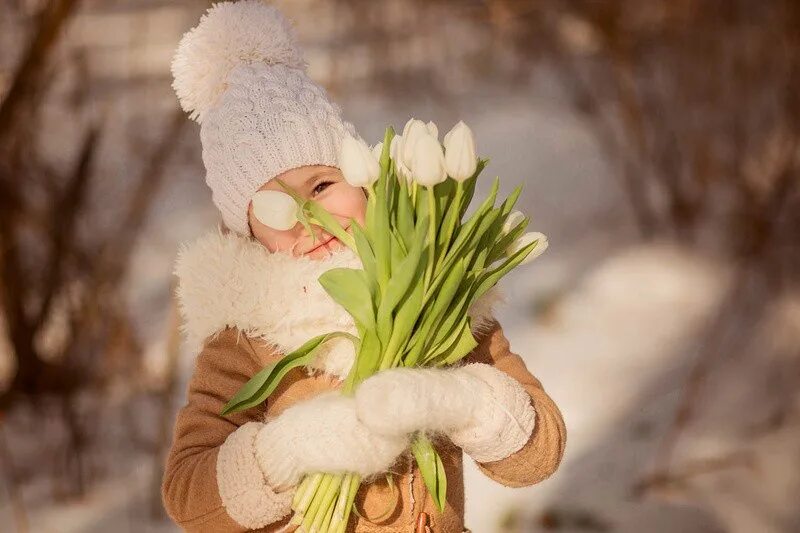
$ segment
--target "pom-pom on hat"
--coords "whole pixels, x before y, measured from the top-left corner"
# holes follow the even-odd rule
[[[172,61],[173,86],[183,109],[202,126],[200,131],[207,183],[212,191],[212,198],[227,226],[238,234],[251,235],[247,217],[248,204],[254,193],[266,182],[285,171],[305,165],[321,165],[336,166],[339,147],[345,134],[359,137],[351,123],[342,119],[340,106],[330,100],[325,90],[308,78],[307,65],[291,24],[275,6],[256,0],[214,3],[201,18],[200,23],[183,36]]]

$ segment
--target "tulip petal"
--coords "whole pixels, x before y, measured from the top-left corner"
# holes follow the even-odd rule
[[[288,230],[294,227],[298,221],[296,215],[297,209],[297,205],[294,199],[289,195],[283,192],[274,190],[262,190],[255,193],[252,198],[253,215],[263,224],[274,229],[283,231]]]

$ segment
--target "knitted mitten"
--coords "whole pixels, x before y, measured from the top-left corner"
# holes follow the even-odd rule
[[[473,363],[464,366],[444,368],[395,368],[379,372],[362,382],[356,390],[355,399],[358,418],[373,431],[387,436],[407,434],[417,430],[442,431],[466,453],[479,463],[502,459],[522,448],[528,440],[535,426],[535,413],[530,396],[520,383],[504,372],[485,363]]]
[[[339,391],[328,391],[313,398],[298,403],[288,408],[261,428],[255,438],[255,453],[257,461],[269,483],[279,490],[283,487],[296,485],[303,474],[311,472],[357,472],[364,478],[386,471],[409,444],[409,438],[404,435],[383,435],[375,433],[365,426],[356,416],[354,397],[344,397]]]

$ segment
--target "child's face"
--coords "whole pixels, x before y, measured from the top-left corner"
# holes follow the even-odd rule
[[[363,226],[367,202],[365,191],[346,182],[340,170],[334,167],[322,165],[308,165],[289,170],[277,176],[282,181],[302,197],[314,200],[331,213],[348,232],[352,233],[349,219],[353,218]],[[319,226],[312,226],[316,234],[316,243],[312,244],[312,237],[300,222],[288,230],[278,230],[261,223],[253,214],[252,201],[248,207],[248,217],[253,236],[271,252],[282,251],[290,251],[294,257],[303,255],[315,259],[326,258],[332,250],[345,246],[341,242]],[[285,192],[274,177],[258,190],[273,190]]]

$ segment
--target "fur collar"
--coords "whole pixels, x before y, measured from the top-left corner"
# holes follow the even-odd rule
[[[260,339],[287,353],[295,350],[312,337],[330,331],[346,331],[353,334],[357,333],[351,316],[329,296],[318,282],[318,277],[326,270],[337,267],[363,268],[358,254],[344,246],[326,258],[318,260],[305,257],[296,258],[284,253],[271,253],[254,239],[224,232],[220,227],[179,248],[174,271],[178,278],[177,297],[183,320],[181,327],[194,354],[201,348],[206,339],[232,325],[252,339]],[[309,371],[318,370],[342,378],[346,376],[354,360],[354,351],[351,343],[345,339],[335,339],[325,344],[319,356],[310,365]],[[469,312],[472,317],[472,332],[477,336],[492,323],[494,304],[505,301],[504,295],[496,285],[475,302]]]

